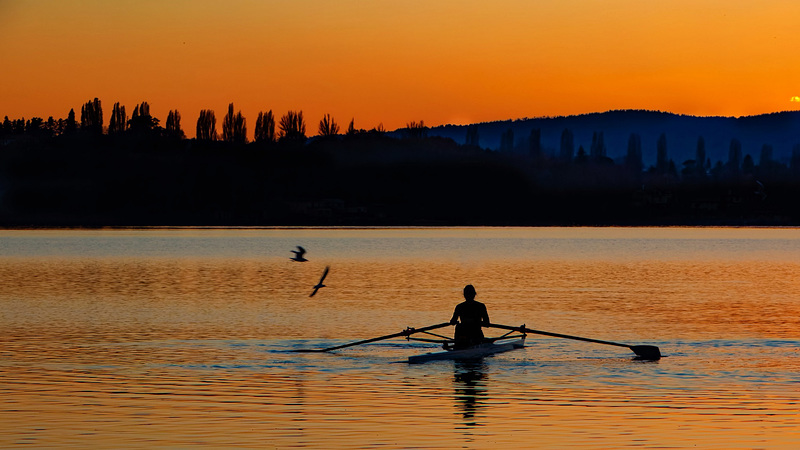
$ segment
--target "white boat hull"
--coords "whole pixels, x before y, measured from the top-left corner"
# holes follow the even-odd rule
[[[434,352],[411,356],[407,359],[409,363],[422,363],[430,361],[443,360],[452,360],[475,359],[480,358],[494,354],[522,348],[524,348],[524,342],[525,338],[523,337],[515,340],[497,343],[485,343],[465,349],[453,350]]]

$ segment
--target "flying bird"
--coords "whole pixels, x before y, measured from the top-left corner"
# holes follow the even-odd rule
[[[325,279],[329,271],[330,267],[326,266],[320,279],[318,283],[314,286],[314,290],[313,291],[310,295],[309,297],[313,297],[321,287],[326,287],[326,285],[322,283]]]
[[[303,262],[308,261],[303,255],[307,252],[306,251],[303,247],[299,246],[297,246],[297,250],[290,251],[296,255],[292,258],[289,258],[293,261],[299,262]]]

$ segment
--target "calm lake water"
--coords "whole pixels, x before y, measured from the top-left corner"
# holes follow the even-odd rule
[[[0,448],[150,448],[154,447],[341,448],[800,448],[800,229],[629,228],[480,228],[476,229],[169,229],[88,231],[0,231]],[[326,347],[447,321],[468,282],[474,285],[493,322],[623,343],[657,345],[666,357],[656,362],[637,361],[623,348],[529,334],[526,348],[467,363],[447,361],[408,365],[407,356],[434,350],[436,345],[394,339],[327,353],[294,353],[293,349]],[[331,267],[325,286],[313,299],[308,295],[327,264]],[[305,264],[289,261],[296,244],[308,249]]]

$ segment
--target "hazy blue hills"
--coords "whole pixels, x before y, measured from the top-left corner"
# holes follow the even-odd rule
[[[668,158],[678,164],[695,157],[698,139],[703,136],[707,156],[713,164],[727,161],[732,138],[739,140],[742,146],[742,156],[749,154],[757,161],[763,145],[767,144],[773,146],[773,160],[788,164],[794,146],[800,144],[800,111],[784,112],[742,117],[700,117],[653,111],[631,110],[621,110],[570,116],[523,119],[478,123],[479,145],[484,148],[501,149],[501,135],[511,129],[514,135],[516,151],[525,152],[530,131],[538,128],[541,132],[541,143],[543,151],[550,155],[558,154],[562,132],[567,129],[573,133],[575,152],[581,145],[589,154],[593,133],[602,132],[607,150],[607,156],[618,161],[625,156],[630,134],[635,133],[641,137],[643,163],[647,166],[655,164],[657,140],[662,133],[667,137]],[[465,141],[468,126],[447,125],[431,128],[427,135],[451,138],[462,145]]]

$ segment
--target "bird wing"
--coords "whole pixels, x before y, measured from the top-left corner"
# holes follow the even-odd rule
[[[297,247],[299,251],[297,252],[299,257],[300,256],[305,255],[306,251],[303,247],[299,246],[297,246]]]
[[[325,268],[318,284],[321,285],[328,274],[330,268],[331,267],[327,266]]]
[[[329,271],[330,267],[326,266],[320,279],[316,286],[314,286],[314,290],[312,292],[309,297],[313,297],[317,292],[320,288],[325,287],[324,283],[323,282],[327,275]]]

